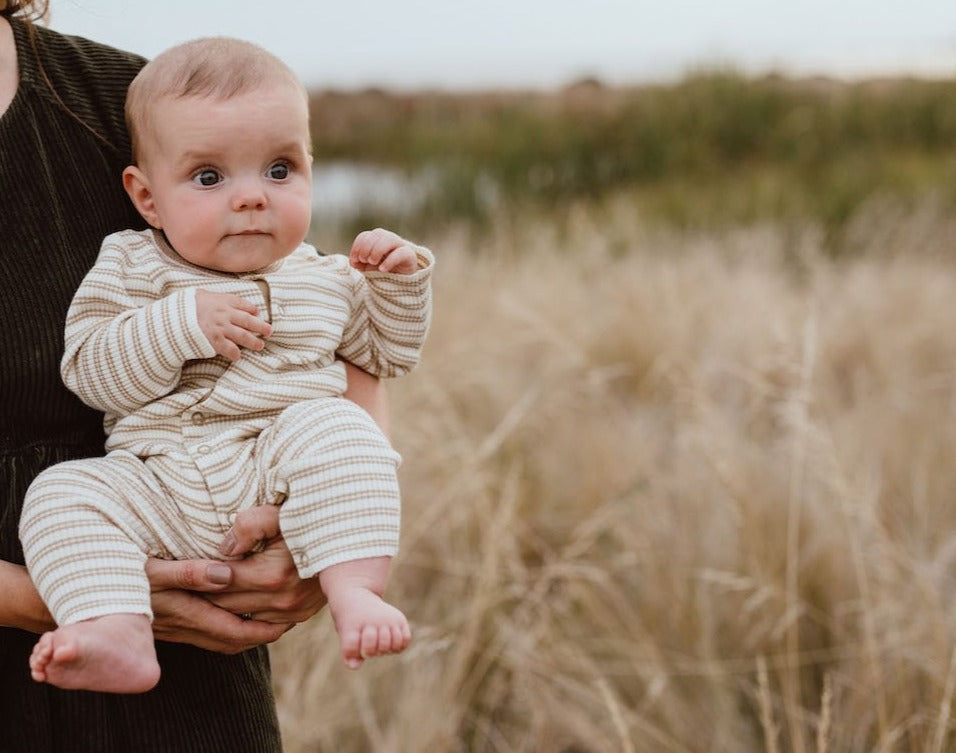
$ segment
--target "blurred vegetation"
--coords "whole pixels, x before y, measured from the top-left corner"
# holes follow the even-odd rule
[[[413,621],[413,644],[403,656],[375,659],[354,673],[343,666],[329,611],[287,633],[270,652],[286,752],[304,753],[954,753],[956,747],[956,411],[956,256],[934,250],[956,236],[956,221],[927,208],[904,217],[888,211],[871,216],[857,255],[833,261],[811,227],[800,237],[772,222],[707,233],[649,227],[626,194],[600,202],[580,201],[560,216],[549,208],[494,220],[484,234],[441,228],[427,240],[441,257],[435,271],[435,315],[420,368],[388,385],[395,446],[404,455],[402,541],[388,595]]]
[[[378,90],[315,93],[312,101],[313,137],[317,159],[340,159],[385,165],[429,176],[435,187],[420,214],[399,224],[463,218],[479,222],[500,209],[521,211],[531,204],[559,205],[566,201],[630,191],[648,217],[682,229],[763,220],[821,223],[833,250],[840,250],[847,221],[871,198],[917,203],[929,195],[956,211],[956,80],[891,79],[848,84],[824,79],[789,80],[775,75],[752,79],[729,70],[694,74],[672,85],[612,89],[590,79],[555,92],[439,93],[396,94]]]

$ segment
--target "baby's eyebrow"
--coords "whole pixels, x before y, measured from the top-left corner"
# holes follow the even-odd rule
[[[298,139],[269,144],[269,150],[275,154],[279,155],[288,154],[301,154],[303,150],[308,154],[310,152],[311,144]]]
[[[179,169],[184,169],[203,164],[213,164],[219,161],[220,155],[212,151],[202,150],[189,150],[179,155],[176,161],[175,166]]]

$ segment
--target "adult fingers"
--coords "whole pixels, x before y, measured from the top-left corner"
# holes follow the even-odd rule
[[[301,622],[308,619],[325,606],[326,600],[318,578],[300,578],[292,557],[283,539],[279,537],[272,540],[262,551],[243,559],[229,562],[233,572],[233,582],[228,591],[208,596],[216,604],[234,613],[250,613],[257,618],[271,622]]]
[[[208,595],[209,601],[233,613],[247,613],[260,620],[281,623],[297,623],[305,621],[312,617],[326,605],[326,599],[317,578],[298,580],[291,574],[288,582],[275,589],[258,589],[238,590]],[[252,580],[263,577],[263,572],[254,572],[247,575],[241,571],[236,579]],[[262,555],[255,556],[236,564],[242,566]]]
[[[221,592],[233,582],[233,572],[228,564],[212,560],[184,560],[174,561],[151,558],[146,561],[145,571],[153,592],[175,589],[208,593]]]
[[[274,623],[244,619],[212,604],[202,597],[182,591],[166,591],[153,594],[153,608],[154,612],[153,631],[156,638],[160,640],[190,644],[204,649],[223,653],[232,654],[275,641],[293,626],[289,623]]]

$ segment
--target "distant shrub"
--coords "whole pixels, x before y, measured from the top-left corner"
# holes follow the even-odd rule
[[[755,210],[775,218],[795,213],[819,219],[833,234],[870,196],[888,194],[910,197],[946,189],[956,166],[956,80],[887,80],[848,84],[825,80],[791,80],[776,76],[750,78],[729,70],[694,74],[674,85],[625,88],[575,85],[558,92],[471,94],[430,93],[398,95],[375,89],[357,94],[326,92],[313,97],[313,139],[318,157],[375,162],[414,171],[427,167],[439,176],[422,220],[462,216],[479,222],[496,202],[511,206],[600,196],[626,187],[667,193],[669,205],[680,198],[679,186],[688,186],[686,205],[673,212],[686,222],[739,221]],[[766,188],[768,174],[778,193],[770,200],[761,194],[722,202],[727,212],[718,216],[694,210],[702,196]]]

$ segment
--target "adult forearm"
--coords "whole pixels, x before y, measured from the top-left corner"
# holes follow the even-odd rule
[[[0,626],[13,627],[37,633],[41,633],[56,626],[38,594],[29,576],[25,567],[4,561],[0,561]]]

